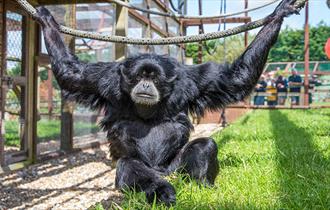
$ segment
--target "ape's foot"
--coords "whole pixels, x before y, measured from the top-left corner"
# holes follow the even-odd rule
[[[299,9],[295,8],[294,5],[296,1],[297,0],[282,0],[282,2],[278,5],[273,14],[276,18],[281,18],[287,17],[293,14],[299,14]]]
[[[43,6],[41,6],[37,8],[37,16],[34,17],[34,19],[38,22],[44,27],[49,27],[59,29],[59,25],[56,21],[54,17],[53,17],[48,9]]]
[[[165,181],[161,181],[163,182],[155,183],[155,186],[151,189],[146,191],[146,196],[149,203],[152,203],[155,197],[156,197],[157,201],[160,202],[164,203],[166,206],[170,206],[176,203],[176,193],[174,187],[169,183]]]

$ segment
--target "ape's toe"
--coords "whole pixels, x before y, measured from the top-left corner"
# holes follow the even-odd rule
[[[174,188],[170,183],[166,182],[160,182],[162,183],[157,183],[155,189],[151,192],[147,192],[146,194],[148,202],[152,203],[156,196],[157,201],[160,202],[164,203],[166,206],[170,206],[176,203],[176,193]]]
[[[170,185],[169,187],[167,186],[162,186],[158,188],[156,194],[159,195],[159,199],[160,201],[165,203],[165,205],[169,206],[176,203],[176,197],[174,188]]]

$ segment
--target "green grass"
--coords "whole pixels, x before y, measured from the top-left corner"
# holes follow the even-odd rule
[[[220,172],[214,187],[203,187],[194,182],[186,181],[181,177],[169,178],[177,190],[177,204],[170,209],[174,209],[268,209],[330,209],[330,109],[322,110],[290,110],[282,111],[274,110],[270,111],[264,110],[255,111],[246,115],[238,121],[214,136],[219,146]],[[143,193],[126,192],[124,201],[119,205],[124,209],[167,209],[163,206],[154,204],[150,205],[146,203]]]
[[[60,121],[58,120],[51,120],[43,119],[38,122],[37,126],[38,126],[37,130],[38,140],[39,142],[43,142],[51,140],[56,140],[60,139]],[[12,121],[6,121],[5,124],[5,132],[6,130],[5,137],[6,138],[5,145],[8,146],[18,146],[20,145],[19,134],[18,132],[19,128],[18,121]],[[95,124],[80,122],[75,122],[74,125],[74,135],[76,136],[80,136],[88,134],[91,132],[97,132],[99,129],[97,125]]]

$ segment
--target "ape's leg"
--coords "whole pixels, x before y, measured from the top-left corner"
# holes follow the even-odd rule
[[[173,161],[168,168],[169,172],[177,171],[189,174],[192,178],[205,183],[213,185],[216,177],[219,171],[219,166],[218,162],[217,155],[218,150],[215,141],[211,138],[199,138],[189,142],[185,145],[177,156]]]
[[[144,191],[149,202],[152,202],[156,195],[157,200],[163,202],[168,206],[176,202],[176,200],[174,187],[167,181],[161,178],[161,174],[155,170],[147,166],[139,160],[131,158],[120,158],[117,163],[117,167],[115,183],[116,187],[120,189],[134,189],[138,191]]]

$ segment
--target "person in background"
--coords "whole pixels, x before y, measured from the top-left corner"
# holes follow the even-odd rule
[[[292,69],[291,71],[291,75],[290,77],[289,75],[288,82],[290,93],[299,93],[301,92],[302,80],[301,76],[298,73],[296,69]],[[301,96],[291,96],[291,104],[294,105],[299,105],[300,97]]]
[[[321,81],[319,80],[318,79],[317,75],[313,75],[311,79],[309,79],[309,103],[310,105],[313,101],[313,97],[312,93],[315,91],[315,87],[318,86],[322,85]]]
[[[267,105],[269,106],[273,106],[277,105],[277,91],[275,83],[275,80],[273,76],[274,76],[274,72],[269,72],[267,76],[267,83],[266,92],[270,94],[271,95],[267,96]]]
[[[275,83],[276,85],[278,95],[279,93],[281,94],[285,94],[287,93],[287,89],[288,83],[286,79],[281,75],[279,75]],[[286,96],[287,95],[282,95],[278,96],[278,103],[279,105],[283,105],[285,104]]]
[[[259,96],[258,93],[265,93],[266,91],[267,84],[265,80],[265,76],[263,75],[262,74],[256,86],[255,91],[257,93],[255,97],[254,98],[254,105],[264,105],[265,100],[265,96]]]

